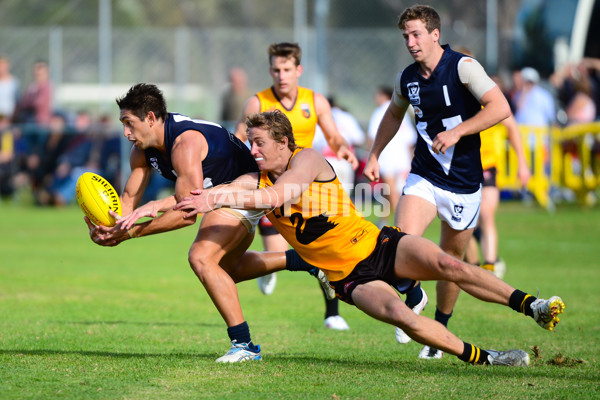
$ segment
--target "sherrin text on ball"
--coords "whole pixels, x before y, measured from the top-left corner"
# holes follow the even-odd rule
[[[115,225],[115,218],[108,214],[110,209],[121,216],[121,206],[119,197],[117,192],[111,184],[106,179],[95,173],[87,172],[79,177],[76,186],[76,195],[79,205],[86,216],[96,225],[111,226]]]

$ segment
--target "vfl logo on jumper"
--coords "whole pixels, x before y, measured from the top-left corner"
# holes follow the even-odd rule
[[[214,187],[213,186],[212,178],[206,176],[203,182],[203,188],[205,189]]]
[[[159,167],[157,158],[155,157],[151,157],[150,159],[150,163],[152,167],[153,168],[162,175],[162,172]]]
[[[300,212],[290,215],[290,222],[295,226],[296,240],[301,244],[306,245],[311,243],[339,224],[331,222],[329,222],[327,216],[323,214],[305,220]]]
[[[408,94],[411,105],[419,105],[420,103],[420,98],[419,94],[420,90],[419,83],[417,82],[412,82],[407,84],[407,86]]]
[[[310,105],[307,103],[303,103],[299,105],[302,111],[302,115],[307,119],[309,119],[311,116],[310,109]]]
[[[460,222],[461,222],[461,215],[463,211],[464,207],[463,205],[454,205],[453,213],[452,217],[451,217],[453,221]]]
[[[150,160],[151,167],[156,170],[159,174],[164,175],[159,166],[158,161],[156,157],[151,157]],[[172,168],[171,172],[173,175],[173,176],[177,177],[177,174],[175,170],[173,169]]]

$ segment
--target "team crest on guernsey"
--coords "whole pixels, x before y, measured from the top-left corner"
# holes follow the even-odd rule
[[[419,94],[420,90],[419,83],[417,82],[411,82],[407,84],[407,86],[408,94],[411,105],[419,105],[420,103],[420,98]]]
[[[157,158],[155,157],[151,157],[150,159],[150,163],[152,167],[153,168],[162,175],[162,173],[159,167]]]
[[[309,119],[311,116],[310,109],[310,105],[307,103],[302,103],[301,102],[300,107],[302,111],[302,115],[307,119]]]

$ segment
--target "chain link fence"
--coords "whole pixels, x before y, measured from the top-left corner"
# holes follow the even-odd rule
[[[84,109],[96,117],[109,116],[114,128],[111,135],[116,140],[121,131],[118,119],[119,111],[114,99],[125,94],[130,86],[139,82],[155,83],[163,90],[170,110],[198,118],[219,122],[231,127],[231,121],[220,121],[222,98],[228,87],[229,69],[240,66],[247,72],[249,93],[254,93],[271,85],[267,49],[273,42],[298,41],[302,45],[304,71],[299,83],[328,96],[334,96],[338,104],[352,113],[365,130],[375,105],[373,95],[378,85],[393,85],[396,74],[413,61],[405,47],[401,33],[394,23],[384,27],[326,28],[307,25],[300,32],[290,22],[289,27],[224,27],[198,28],[183,26],[171,28],[134,28],[112,27],[106,36],[98,26],[0,27],[0,54],[9,57],[12,73],[19,79],[21,92],[32,80],[32,67],[35,61],[44,60],[49,63],[54,92],[54,108],[69,115]],[[442,26],[442,43],[468,47],[484,57],[485,30]],[[128,158],[130,143],[121,138],[117,156],[120,160],[113,184],[118,188],[129,172]]]
[[[169,103],[168,109],[211,120],[218,120],[221,95],[226,88],[229,69],[237,65],[247,70],[249,90],[258,91],[272,84],[268,71],[267,46],[273,42],[294,41],[294,29],[228,28],[194,29],[185,27],[170,29],[138,28],[116,28],[111,31],[110,82],[101,82],[100,71],[101,60],[97,28],[54,27],[50,28],[0,28],[0,52],[11,59],[13,73],[20,79],[22,89],[31,79],[31,66],[37,58],[49,61],[55,92],[56,108],[70,110],[87,109],[95,113],[112,113],[115,117],[119,114],[113,99],[123,94],[133,84],[139,82],[155,83],[163,89]],[[384,84],[392,85],[396,73],[413,61],[405,48],[400,31],[394,26],[387,28],[329,29],[325,39],[318,37],[314,30],[309,29],[306,36],[308,43],[303,45],[303,60],[304,72],[299,84],[318,90],[325,95],[334,95],[340,104],[354,114],[362,124],[366,124],[374,107],[372,95],[377,86]],[[473,30],[459,32],[444,28],[442,41],[471,48],[477,54],[483,54],[483,31]],[[317,46],[325,46],[326,69],[322,72],[317,61],[316,50]]]

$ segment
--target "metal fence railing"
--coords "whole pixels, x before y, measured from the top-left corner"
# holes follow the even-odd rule
[[[229,67],[240,66],[247,70],[249,90],[256,91],[271,85],[266,50],[270,43],[282,41],[294,41],[294,29],[244,28],[223,28],[197,29],[184,27],[174,28],[112,28],[110,52],[106,54],[100,50],[97,27],[12,27],[0,29],[0,53],[8,56],[12,64],[12,70],[24,87],[31,79],[31,67],[37,58],[49,61],[52,80],[56,89],[55,97],[56,107],[74,109],[86,108],[94,112],[115,111],[114,99],[135,82],[151,82],[164,87],[171,109],[216,121],[219,114],[219,98],[226,87]],[[356,116],[365,126],[374,107],[372,95],[376,87],[382,84],[392,85],[396,73],[413,61],[405,48],[400,32],[394,25],[383,28],[328,29],[325,41],[318,37],[315,29],[308,29],[305,36],[307,43],[302,44],[304,72],[299,83],[327,95],[335,95],[341,104]],[[475,28],[466,32],[444,29],[443,41],[467,47],[483,57],[484,32]],[[322,72],[322,61],[317,62],[317,49],[325,45],[326,67]],[[104,82],[100,69],[108,62],[110,66],[108,82]]]

